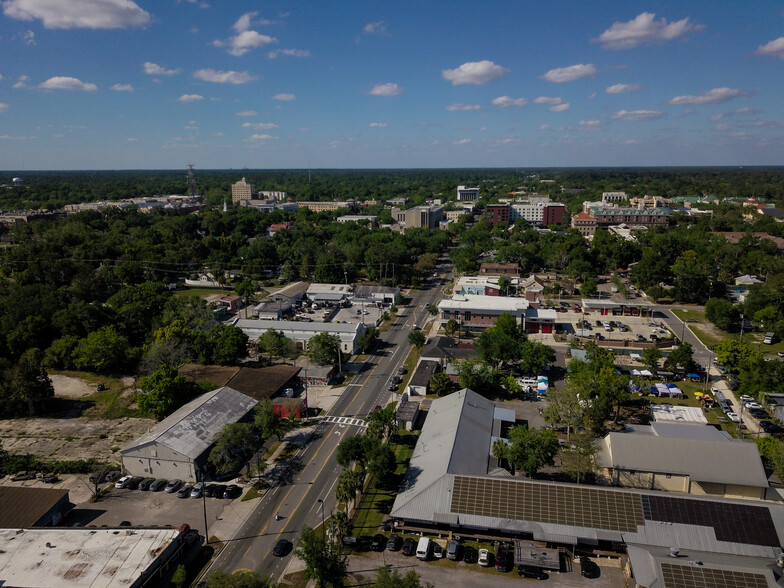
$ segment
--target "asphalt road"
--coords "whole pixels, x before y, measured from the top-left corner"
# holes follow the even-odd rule
[[[359,426],[321,421],[315,428],[312,436],[305,444],[275,475],[279,477],[273,488],[268,491],[235,536],[217,558],[212,568],[230,572],[240,569],[251,569],[278,579],[288,565],[291,555],[277,559],[271,554],[277,539],[284,538],[295,544],[302,526],[316,527],[335,509],[334,486],[342,468],[336,463],[335,454],[339,442],[344,438],[362,432]],[[395,325],[381,336],[378,348],[370,357],[326,416],[364,417],[377,405],[386,405],[392,395],[387,389],[389,381],[403,363],[410,347],[407,338],[414,324],[422,325],[427,318],[426,306],[441,299],[445,280],[438,278],[426,288],[413,293],[411,303],[399,311]],[[280,513],[282,520],[275,520],[275,513]]]

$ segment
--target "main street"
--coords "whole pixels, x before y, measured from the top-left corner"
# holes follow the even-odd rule
[[[277,578],[283,573],[292,556],[277,558],[271,554],[277,539],[284,538],[295,544],[302,526],[317,527],[335,509],[334,486],[342,468],[336,463],[335,454],[339,442],[346,437],[361,433],[362,426],[321,420],[301,449],[275,472],[276,481],[217,558],[212,568],[230,572],[240,569],[249,569]],[[427,306],[438,302],[442,297],[445,280],[438,278],[436,284],[413,293],[409,305],[400,308],[394,325],[380,337],[376,352],[371,354],[326,416],[363,418],[377,405],[385,405],[390,397],[388,382],[403,363],[409,350],[408,335],[415,324],[422,325],[427,319]],[[275,513],[280,513],[281,520],[275,520]]]

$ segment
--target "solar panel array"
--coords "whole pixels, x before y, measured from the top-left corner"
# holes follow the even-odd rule
[[[633,532],[644,523],[644,519],[640,495],[579,486],[563,486],[528,482],[522,483],[511,480],[455,476],[450,508],[452,512],[481,516],[629,532]]]
[[[768,588],[768,583],[765,575],[756,573],[734,571],[666,563],[661,563],[662,579],[666,588]]]
[[[717,540],[736,543],[779,547],[779,538],[768,507],[700,500],[681,499],[674,497],[651,495],[642,495],[642,502],[645,519],[666,522],[688,524],[714,528]]]

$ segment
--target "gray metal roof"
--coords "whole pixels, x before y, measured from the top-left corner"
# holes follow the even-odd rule
[[[461,475],[485,475],[487,471],[494,409],[493,402],[466,388],[432,402],[424,427],[415,448],[401,487],[392,509],[392,516],[404,517],[403,512],[419,511],[420,520],[430,520],[435,512],[449,512],[449,502],[443,503],[443,498],[449,496],[447,491],[451,482],[445,475],[449,473]]]
[[[391,286],[373,285],[356,285],[354,288],[354,293],[355,297],[363,297],[370,296],[373,294],[396,294],[400,292],[400,288]]]
[[[157,443],[167,447],[194,460],[212,445],[214,437],[226,424],[237,422],[243,417],[256,405],[257,401],[231,388],[224,386],[200,396],[182,407],[124,448],[122,454],[146,444]]]
[[[654,473],[688,475],[694,481],[762,487],[767,487],[768,483],[759,452],[754,442],[728,439],[702,439],[690,437],[663,436],[632,432],[611,432],[601,441],[596,463],[601,467]]]
[[[437,361],[421,360],[410,380],[409,385],[421,387],[428,387],[430,379],[436,372],[440,365]]]

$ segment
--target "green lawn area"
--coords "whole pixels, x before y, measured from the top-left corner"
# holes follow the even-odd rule
[[[703,311],[676,309],[671,310],[677,317],[686,322],[688,327],[706,347],[710,348],[724,339],[740,340],[741,332],[731,333],[721,330],[706,319]],[[744,331],[743,336],[743,342],[753,347],[756,345],[759,352],[768,356],[784,350],[784,341],[771,345],[761,345],[764,338],[764,332],[754,332]]]
[[[385,516],[390,513],[401,482],[407,468],[418,437],[417,433],[405,431],[400,431],[393,437],[392,444],[397,460],[397,468],[392,480],[383,487],[377,486],[376,481],[372,480],[367,490],[363,495],[357,507],[352,523],[352,534],[357,537],[371,536],[378,532]]]
[[[679,399],[675,398],[659,397],[647,397],[652,404],[671,404],[675,406],[683,406],[698,407],[702,408],[702,404],[695,393],[704,391],[705,387],[704,383],[683,381],[675,383],[683,391],[684,397]],[[738,437],[738,432],[737,425],[726,418],[723,412],[718,406],[714,406],[711,410],[704,414],[710,425],[720,425],[721,429],[727,432],[734,437]]]
[[[141,416],[137,410],[129,408],[133,400],[133,395],[123,393],[125,388],[121,378],[105,376],[88,372],[51,370],[50,374],[58,374],[82,380],[94,389],[94,393],[78,399],[79,402],[87,403],[88,407],[84,410],[84,416],[93,418],[112,419]],[[73,401],[69,399],[58,399],[59,404],[66,404]],[[100,383],[107,388],[102,391],[95,390]],[[60,405],[56,405],[58,410]]]

